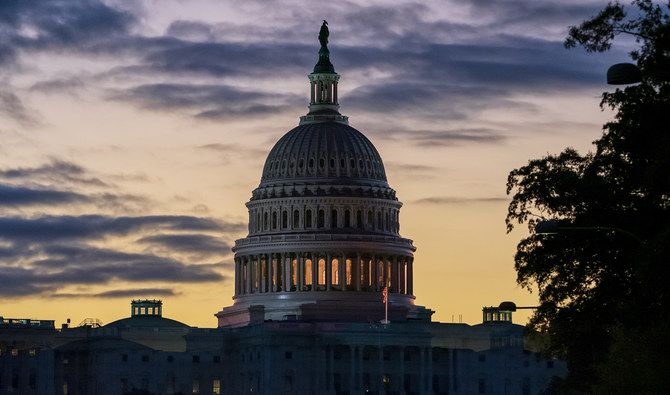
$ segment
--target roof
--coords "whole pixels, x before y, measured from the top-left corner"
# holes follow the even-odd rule
[[[137,315],[137,316],[121,319],[110,323],[104,326],[105,327],[127,328],[140,327],[153,327],[170,328],[168,327],[177,328],[187,328],[190,326],[178,321],[166,318],[156,315]]]
[[[276,184],[282,184],[286,181],[310,183],[316,181],[327,181],[332,184],[361,185],[375,185],[388,188],[383,162],[376,148],[361,132],[346,124],[335,122],[322,122],[300,125],[286,133],[274,146],[267,157],[263,170],[260,187]]]

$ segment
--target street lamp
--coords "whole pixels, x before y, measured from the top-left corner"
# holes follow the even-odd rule
[[[637,65],[630,63],[620,63],[612,65],[608,70],[607,73],[607,84],[614,85],[625,85],[638,83],[642,81],[642,74],[640,70]]]
[[[623,234],[633,239],[640,244],[645,244],[643,240],[631,232],[617,227],[595,226],[584,227],[574,226],[559,226],[558,221],[554,220],[544,220],[536,223],[535,230],[536,234],[548,235],[557,234],[566,231],[610,231]]]
[[[509,312],[514,312],[520,309],[536,309],[539,307],[537,306],[517,306],[514,302],[508,301],[503,301],[505,302],[501,302],[498,308],[502,313],[502,311]]]

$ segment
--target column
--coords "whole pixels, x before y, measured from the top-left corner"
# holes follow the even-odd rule
[[[279,268],[281,265],[281,254],[273,253],[271,261],[272,267],[272,281],[271,285],[272,289],[272,292],[277,292],[279,285],[280,276],[279,275]]]
[[[234,270],[235,274],[235,296],[239,295],[240,293],[240,279],[241,275],[240,264],[239,259],[235,258],[234,260],[235,268]]]
[[[247,285],[246,292],[244,293],[248,294],[252,292],[252,283],[253,285],[252,278],[253,271],[252,268],[252,261],[251,256],[247,256],[245,264],[246,264],[246,279]]]
[[[410,258],[407,263],[407,283],[406,288],[407,286],[407,294],[409,295],[413,295],[413,260],[414,259]]]
[[[332,256],[330,252],[326,253],[326,258],[324,268],[325,266],[325,280],[326,290],[329,291],[331,290],[332,276]]]
[[[312,280],[312,291],[316,290],[318,282],[318,266],[319,254],[317,253],[311,253],[311,264],[312,272],[311,270]]]
[[[378,272],[378,265],[376,255],[372,254],[371,255],[370,262],[370,266],[371,270],[369,271],[370,279],[371,290],[375,292],[379,290],[378,287],[377,283],[378,277],[377,270]]]
[[[285,262],[284,272],[285,274],[284,279],[285,289],[286,293],[291,291],[292,281],[292,268],[293,258],[294,260],[293,254],[289,253],[286,253],[284,262]],[[299,257],[298,259],[296,255],[296,258],[299,262]]]
[[[314,81],[310,81],[311,88],[310,99],[310,104],[314,104],[315,102],[315,85]]]
[[[356,291],[361,291],[361,273],[360,275],[361,258],[360,253],[356,253],[356,257],[354,262],[352,262],[352,285]]]
[[[299,253],[296,257],[296,288],[299,292],[304,290],[304,258],[303,258],[301,253]]]
[[[384,273],[382,277],[383,285],[382,283],[382,288],[387,287],[389,286],[391,275],[389,268],[391,261],[388,257],[384,257],[384,259],[382,259],[382,266],[384,269]]]
[[[340,288],[342,291],[346,291],[347,286],[346,282],[347,266],[347,258],[345,253],[342,253],[340,257],[340,261],[338,269],[340,270],[338,271],[339,277],[339,282]],[[352,261],[351,270],[353,270],[353,263]],[[353,272],[350,272],[350,276],[351,274]],[[352,280],[353,282],[353,278],[352,276]]]

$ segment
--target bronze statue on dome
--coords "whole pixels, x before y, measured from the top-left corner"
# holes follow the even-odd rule
[[[328,24],[326,20],[323,20],[323,24],[322,25],[319,33],[318,38],[322,47],[327,47],[329,32],[327,25]]]

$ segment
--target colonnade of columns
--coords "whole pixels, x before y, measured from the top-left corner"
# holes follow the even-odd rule
[[[413,257],[408,255],[388,255],[342,252],[300,252],[296,253],[272,253],[235,256],[235,295],[262,293],[308,291],[361,291],[380,292],[385,286],[389,286],[389,293],[413,295]]]
[[[311,92],[310,97],[310,104],[338,104],[338,91],[337,86],[339,78],[339,74],[328,74],[324,76],[323,74],[312,74],[310,77]]]

